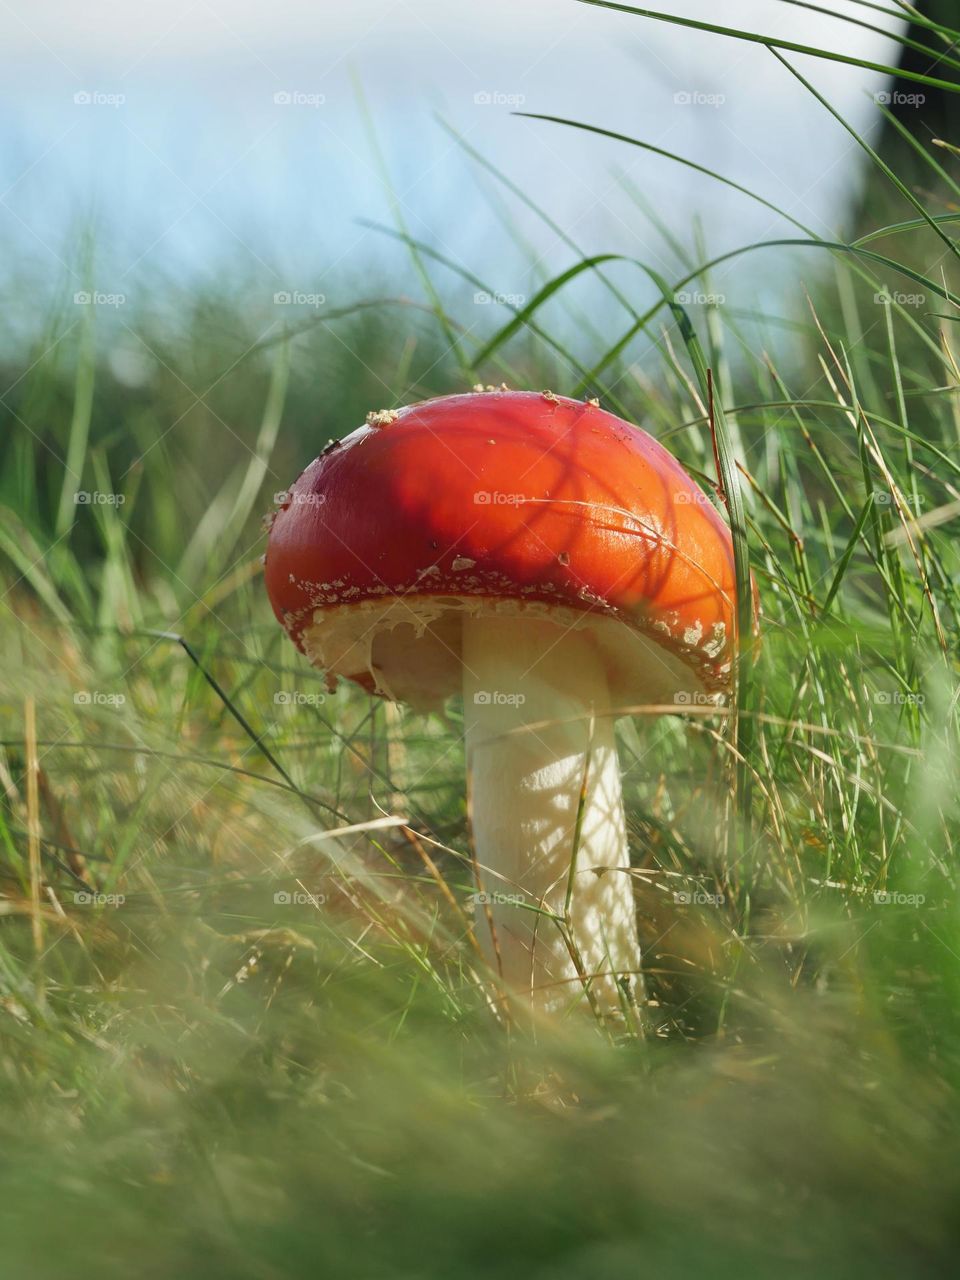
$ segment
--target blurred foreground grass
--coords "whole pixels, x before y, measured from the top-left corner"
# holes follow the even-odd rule
[[[679,262],[674,305],[644,312],[625,264],[582,266],[613,299],[576,350],[557,334],[566,296],[547,282],[503,332],[474,332],[457,291],[416,304],[363,289],[315,317],[272,313],[252,286],[214,296],[137,295],[115,316],[64,301],[31,351],[6,356],[0,458],[0,645],[0,1127],[4,1276],[536,1277],[951,1274],[958,1243],[960,928],[957,907],[957,622],[960,425],[950,272],[896,289],[880,263],[822,247],[815,302],[803,297],[800,265],[780,316],[740,315],[695,261]],[[649,1005],[644,1038],[595,1026],[582,1012],[534,1026],[498,1021],[470,937],[470,870],[457,702],[441,717],[417,717],[326,686],[295,653],[270,616],[259,577],[260,516],[308,459],[375,409],[488,380],[593,395],[654,433],[716,492],[713,444],[694,331],[715,379],[718,428],[738,461],[750,557],[764,611],[737,739],[731,717],[705,707],[621,720],[621,745]],[[872,242],[922,263],[944,248],[923,217]],[[738,742],[750,804],[734,807]]]

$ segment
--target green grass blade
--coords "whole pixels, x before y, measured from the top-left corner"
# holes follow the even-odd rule
[[[811,56],[847,65],[875,71],[894,77],[901,75],[907,79],[949,92],[960,93],[960,84],[864,59],[778,38],[651,10],[634,7],[608,0],[578,0],[579,3],[651,19],[689,29],[717,34],[768,47]]]

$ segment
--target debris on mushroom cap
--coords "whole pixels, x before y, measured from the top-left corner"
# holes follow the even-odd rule
[[[544,390],[540,393],[542,398],[552,403],[557,404],[560,402],[558,396],[550,390]]]
[[[600,402],[599,398],[589,398],[585,401],[589,406],[599,408],[600,406]]]
[[[371,426],[382,427],[389,425],[396,421],[399,417],[399,411],[392,409],[385,409],[369,412],[366,416],[366,423]]]
[[[321,451],[319,456],[323,457],[342,447],[342,442],[338,439],[330,441]]]
[[[479,393],[496,393],[509,392],[510,389],[505,382],[501,382],[498,387],[490,383],[485,385],[481,383],[473,384],[472,391]]]

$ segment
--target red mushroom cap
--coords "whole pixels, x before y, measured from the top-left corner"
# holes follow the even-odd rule
[[[522,613],[595,629],[608,655],[612,690],[627,702],[675,697],[679,689],[722,690],[729,686],[736,627],[735,582],[730,532],[713,505],[676,460],[649,434],[596,406],[544,393],[502,391],[451,396],[369,416],[367,425],[322,451],[285,495],[271,527],[265,566],[266,587],[275,613],[296,644],[319,666],[389,696],[435,701],[458,688],[459,629],[464,612]],[[427,640],[430,662],[409,655]],[[386,644],[403,655],[388,660]]]

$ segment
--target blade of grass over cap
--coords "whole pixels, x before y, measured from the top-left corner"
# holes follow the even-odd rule
[[[737,594],[737,675],[736,688],[738,713],[747,707],[750,691],[753,604],[746,522],[737,466],[723,408],[713,396],[713,378],[701,345],[686,309],[679,303],[666,281],[654,272],[650,272],[674,316],[694,370],[702,398],[712,409],[716,457],[732,538]],[[753,723],[749,716],[737,714],[737,793],[741,816],[749,813],[749,773],[751,762]]]

